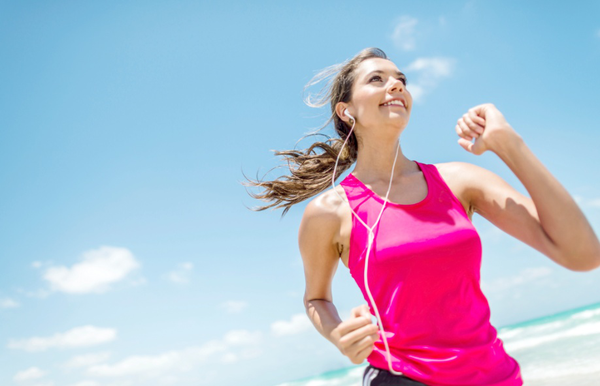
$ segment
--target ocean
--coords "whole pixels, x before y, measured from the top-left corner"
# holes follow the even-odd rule
[[[498,329],[498,335],[503,342],[506,350],[520,365],[525,386],[600,386],[600,303],[584,307],[504,327]],[[362,374],[367,364],[366,360],[362,365],[349,367],[328,372],[314,377],[284,383],[277,386],[361,386]]]

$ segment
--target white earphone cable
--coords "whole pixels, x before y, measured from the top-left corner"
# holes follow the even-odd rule
[[[381,218],[386,205],[388,201],[389,194],[391,190],[393,176],[400,146],[399,141],[398,144],[392,168],[388,189],[380,212],[375,222],[372,227],[369,227],[357,214],[350,205],[350,209],[355,217],[365,226],[368,231],[368,243],[367,250],[364,273],[364,277],[365,287],[370,300],[374,308],[378,323],[387,353],[388,366],[392,374],[399,375],[403,375],[403,373],[395,371],[392,366],[391,359],[391,355],[385,333],[377,307],[369,289],[367,277],[368,269],[368,261],[375,236],[374,231]],[[344,201],[344,198],[339,194],[335,188],[335,181],[337,168],[340,157],[354,129],[356,123],[356,119],[352,119],[353,123],[352,127],[345,140],[338,154],[334,168],[332,179],[332,186],[335,193]]]

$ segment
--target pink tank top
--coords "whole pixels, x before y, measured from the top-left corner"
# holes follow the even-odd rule
[[[404,205],[388,202],[377,227],[368,267],[368,285],[379,311],[391,354],[393,369],[430,386],[464,386],[475,385],[498,386],[519,386],[523,384],[518,363],[506,353],[494,327],[489,323],[490,311],[488,303],[480,288],[480,271],[482,250],[479,236],[460,202],[445,183],[434,165],[415,162],[423,173],[428,189],[427,197],[416,204]],[[350,173],[341,183],[351,207],[366,224],[372,227],[385,201]],[[364,273],[368,230],[353,216],[348,265],[352,276],[361,290],[374,315],[374,309],[365,290]],[[388,370],[387,354],[380,332],[380,337],[367,361],[375,367]]]

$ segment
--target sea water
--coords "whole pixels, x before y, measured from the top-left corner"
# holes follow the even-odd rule
[[[519,363],[525,386],[600,386],[600,303],[497,329],[498,336],[504,343],[505,350]],[[278,386],[360,386],[362,382],[362,375],[367,364],[366,360],[363,365],[350,367],[325,373],[318,376],[282,384]]]

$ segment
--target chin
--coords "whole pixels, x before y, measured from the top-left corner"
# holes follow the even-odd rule
[[[391,116],[389,117],[389,121],[394,123],[395,124],[399,124],[405,126],[409,121],[409,116],[403,116],[397,115],[395,116]]]

